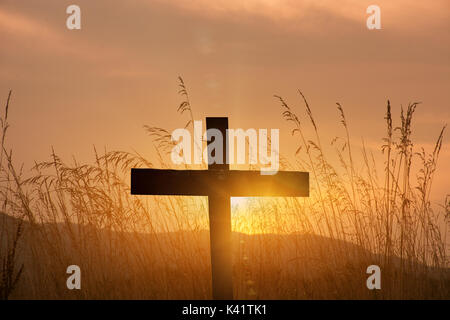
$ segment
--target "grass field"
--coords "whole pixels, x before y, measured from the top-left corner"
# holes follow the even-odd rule
[[[373,155],[362,146],[362,154],[355,153],[343,107],[337,103],[337,116],[345,131],[344,137],[331,141],[333,155],[322,144],[319,126],[305,97],[299,92],[308,117],[300,119],[289,104],[280,97],[276,97],[277,105],[299,143],[295,163],[290,163],[281,155],[280,170],[310,171],[310,198],[275,198],[263,201],[256,198],[233,202],[233,261],[234,295],[240,299],[408,299],[425,298],[450,299],[450,272],[448,266],[448,247],[446,235],[450,217],[450,198],[444,199],[441,209],[431,206],[430,196],[445,127],[437,138],[434,150],[429,154],[415,146],[411,138],[413,117],[417,104],[411,104],[402,112],[398,126],[394,124],[389,101],[386,107],[386,132],[378,155]],[[2,120],[2,148],[0,156],[0,198],[1,202],[0,229],[0,298],[63,299],[211,299],[211,284],[207,206],[206,198],[160,197],[150,198],[130,195],[129,174],[132,167],[171,167],[166,157],[171,145],[169,132],[163,128],[145,127],[158,150],[157,160],[146,159],[136,152],[106,151],[100,154],[94,149],[95,161],[91,163],[65,162],[53,151],[48,161],[36,162],[31,171],[14,165],[12,149],[7,143],[8,111],[11,102],[9,97]],[[82,272],[82,290],[67,290],[66,285],[66,267],[73,264],[80,265]],[[366,267],[373,264],[380,265],[382,272],[382,290],[366,289]],[[180,77],[182,102],[178,111],[189,116],[188,128],[192,125],[194,118],[186,87]],[[377,158],[383,159],[384,172],[377,171]],[[313,135],[307,135],[304,129],[305,122],[313,128]]]

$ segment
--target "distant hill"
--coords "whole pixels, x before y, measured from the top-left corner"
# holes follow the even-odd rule
[[[190,298],[203,299],[210,298],[209,232],[204,230],[151,234],[111,231],[87,226],[59,224],[45,224],[32,227],[29,222],[23,221],[23,234],[19,243],[17,265],[24,264],[24,273],[12,298],[37,298],[76,299],[80,298],[123,299],[183,299]],[[408,267],[408,271],[400,274],[401,260],[397,257],[391,257],[391,266],[383,268],[380,257],[352,243],[315,235],[293,234],[286,235],[268,234],[251,235],[233,232],[233,254],[235,295],[239,298],[264,298],[268,299],[317,298],[324,299],[357,298],[450,298],[450,269],[426,268],[422,265],[409,261],[403,261],[403,265]],[[7,238],[11,239],[20,220],[0,212],[1,247],[3,255],[7,246]],[[382,269],[382,289],[380,293],[365,288],[366,269],[369,264],[378,264]],[[64,286],[67,276],[65,268],[71,264],[81,265],[83,278],[81,291],[70,291]],[[401,293],[398,282],[403,279]]]

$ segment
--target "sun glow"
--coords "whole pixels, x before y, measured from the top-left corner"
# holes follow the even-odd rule
[[[248,204],[249,198],[247,197],[232,197],[231,200],[231,204],[232,208],[237,207],[240,209],[247,206]]]
[[[273,200],[267,199],[248,197],[232,197],[231,200],[232,228],[233,232],[237,232],[252,235],[256,234],[279,233],[283,233],[286,231],[276,225],[280,218],[270,209],[270,205]]]

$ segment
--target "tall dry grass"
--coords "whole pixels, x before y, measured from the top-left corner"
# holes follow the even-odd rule
[[[392,118],[389,100],[386,109],[386,136],[380,150],[384,159],[384,172],[378,173],[375,157],[363,145],[361,157],[364,170],[357,170],[360,166],[343,107],[337,103],[337,114],[344,130],[344,137],[332,140],[333,155],[327,152],[311,107],[301,91],[299,95],[307,116],[302,119],[282,97],[276,97],[298,143],[295,164],[281,156],[282,169],[310,171],[312,195],[308,198],[276,198],[265,200],[255,198],[233,203],[233,230],[238,231],[233,236],[235,298],[331,299],[450,298],[450,282],[445,234],[449,219],[449,199],[440,212],[431,206],[430,197],[439,154],[443,143],[444,127],[439,134],[433,152],[429,155],[422,149],[417,151],[411,139],[413,117],[417,104],[411,104],[401,112],[400,124],[396,127]],[[171,167],[166,155],[173,145],[168,129],[145,126],[155,146],[156,157],[150,161],[136,152],[93,150],[93,163],[64,162],[53,149],[49,161],[36,162],[31,172],[15,167],[11,150],[6,146],[7,112],[2,120],[2,148],[0,162],[2,211],[15,219],[3,217],[0,258],[9,259],[7,277],[14,287],[0,283],[0,292],[8,291],[6,298],[60,298],[67,299],[92,298],[203,299],[211,297],[207,203],[205,198],[177,197],[142,197],[130,195],[129,174],[132,167]],[[66,287],[66,267],[72,264],[80,265],[82,272],[82,290],[69,291]],[[382,272],[382,290],[369,291],[366,287],[366,267],[372,264],[380,265]],[[184,98],[177,111],[189,115],[185,128],[192,127],[194,116],[186,85],[180,77],[180,94]],[[19,230],[18,237],[6,236],[6,230]],[[306,124],[313,128],[312,135],[305,128]]]

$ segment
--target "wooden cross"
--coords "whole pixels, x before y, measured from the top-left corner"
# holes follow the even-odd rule
[[[261,175],[259,171],[251,171],[229,170],[227,155],[228,145],[228,118],[222,117],[218,118],[206,118],[207,129],[218,129],[224,138],[223,155],[222,164],[208,162],[208,170],[175,170],[145,169],[131,168],[131,194],[138,195],[166,195],[189,196],[207,196],[209,209],[210,237],[212,277],[212,291],[214,299],[223,300],[233,299],[232,271],[232,241],[230,197],[249,197],[272,196],[297,197],[309,196],[309,174],[305,172],[294,172],[282,171],[272,175]],[[212,141],[208,141],[208,149]]]

